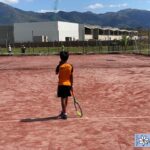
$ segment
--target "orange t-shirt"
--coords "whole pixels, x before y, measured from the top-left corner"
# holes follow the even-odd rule
[[[71,86],[71,77],[73,70],[73,66],[71,64],[65,63],[61,65],[60,64],[59,71],[59,83],[58,84],[60,85]]]

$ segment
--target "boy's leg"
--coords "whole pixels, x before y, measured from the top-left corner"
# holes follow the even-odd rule
[[[67,119],[67,107],[68,101],[68,97],[66,98],[61,98],[61,103],[62,109],[61,116],[60,114],[61,119]]]
[[[62,111],[64,114],[67,113],[67,107],[68,101],[68,97],[64,98],[61,98],[61,101]]]

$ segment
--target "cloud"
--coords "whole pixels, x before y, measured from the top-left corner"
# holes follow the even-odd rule
[[[18,0],[0,0],[0,2],[7,3],[7,4],[11,4],[18,3],[20,1]]]
[[[0,0],[0,2],[2,2],[8,4],[15,4],[20,2],[22,0]],[[33,2],[35,0],[25,0],[23,1],[29,2]]]
[[[57,13],[58,12],[61,10],[56,10],[56,11],[49,9],[50,10],[46,9],[42,9],[36,12],[40,13],[53,12]]]
[[[42,13],[51,12],[53,12],[53,10],[48,10],[42,9],[36,12]]]
[[[124,4],[111,4],[107,7],[116,8],[127,7],[129,5],[126,3],[122,3]]]
[[[86,7],[89,9],[94,9],[92,10],[102,8],[105,6],[103,4],[99,3],[94,3],[96,4],[92,4]]]
[[[99,3],[94,3],[96,4],[92,4],[86,7],[88,9],[94,10],[102,8],[121,8],[126,7],[129,5],[127,3],[117,4],[103,5],[105,4]]]

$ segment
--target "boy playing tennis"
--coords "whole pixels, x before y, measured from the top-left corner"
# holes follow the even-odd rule
[[[58,74],[59,82],[58,80],[58,85],[57,96],[60,97],[61,97],[61,104],[62,110],[59,116],[59,118],[63,119],[67,119],[67,108],[68,100],[68,96],[71,96],[71,94],[70,90],[72,90],[73,82],[73,66],[71,64],[67,63],[67,61],[69,57],[69,53],[65,51],[61,51],[60,54],[60,59],[61,59],[59,63],[56,68],[56,74]]]

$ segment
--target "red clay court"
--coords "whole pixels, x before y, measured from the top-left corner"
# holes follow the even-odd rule
[[[70,98],[68,109],[69,118],[66,120],[56,119],[56,117],[60,111],[60,100],[56,97],[57,81],[58,78],[55,74],[55,68],[59,61],[59,56],[26,56],[18,57],[12,56],[4,57],[0,57],[0,150],[135,150],[134,145],[134,135],[138,133],[150,133],[150,58],[148,57],[133,55],[71,55],[69,60],[74,66],[74,91],[82,107],[84,115],[82,118],[78,118],[75,113],[72,98]],[[22,120],[27,120],[23,122],[19,122]]]

